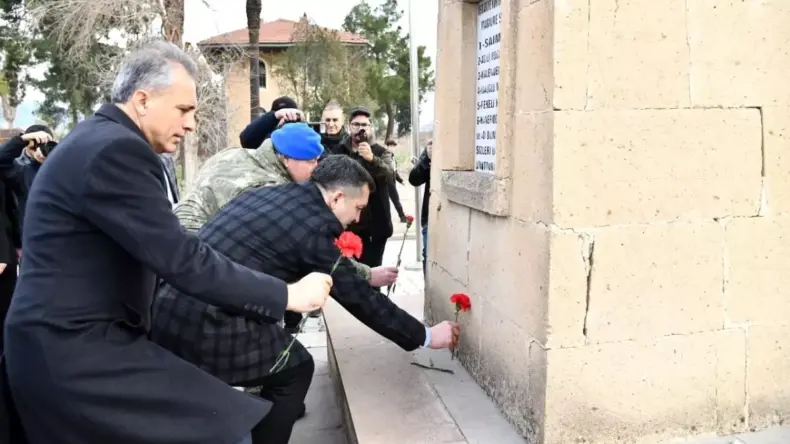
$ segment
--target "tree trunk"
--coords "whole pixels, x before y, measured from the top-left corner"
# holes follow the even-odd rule
[[[384,140],[388,140],[391,139],[394,132],[395,121],[394,110],[391,103],[387,103],[385,106],[385,111],[387,118],[387,127],[385,136]]]
[[[163,0],[166,16],[163,25],[163,33],[166,40],[179,46],[179,47],[183,47],[184,12],[184,0]]]
[[[261,22],[262,0],[246,0],[246,12],[250,51],[249,67],[250,75],[250,121],[254,121],[259,116],[260,100],[260,68],[259,59],[260,55],[259,51],[259,38]]]
[[[196,176],[199,166],[199,160],[197,138],[194,134],[188,134],[182,142],[178,152],[177,159],[182,171],[182,183],[178,184],[181,190],[187,190]],[[165,19],[163,23],[163,34],[166,40],[183,48],[184,12],[184,0],[163,0],[163,4],[165,9]]]
[[[16,116],[17,112],[17,108],[11,105],[7,97],[0,97],[0,104],[2,107],[2,111],[3,119],[6,121],[7,129],[13,129]]]

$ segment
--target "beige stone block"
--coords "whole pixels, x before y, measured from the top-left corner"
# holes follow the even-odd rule
[[[517,12],[518,27],[515,33],[517,37],[516,61],[515,65],[518,78],[514,85],[516,105],[516,112],[541,111],[551,110],[553,102],[554,83],[553,50],[553,28],[554,2],[550,0],[541,0],[521,7]],[[515,148],[520,146],[516,142]]]
[[[564,110],[571,109],[585,109],[587,105],[588,83],[591,58],[589,50],[589,4],[589,0],[566,0],[562,1],[554,1],[554,81],[553,103],[555,108]]]
[[[764,213],[773,215],[778,214],[790,214],[790,160],[790,107],[782,106],[780,107],[766,107],[762,109],[763,117],[764,152],[765,182],[765,192]]]
[[[545,444],[565,444],[578,442],[632,444],[636,442],[659,442],[664,438],[696,434],[728,428],[731,421],[738,421],[745,404],[745,342],[743,330],[737,329],[689,335],[667,336],[654,341],[632,341],[575,348],[555,349],[547,351],[547,369]]]
[[[449,299],[452,294],[463,293],[469,295],[472,305],[471,310],[460,313],[458,319],[461,326],[461,336],[456,356],[463,364],[465,368],[473,374],[478,371],[482,350],[482,341],[485,335],[485,329],[483,325],[483,314],[485,309],[484,298],[470,291],[468,287],[459,282],[445,270],[437,266],[429,279],[425,300],[426,320],[431,325],[447,320],[455,320],[455,306],[451,304]]]
[[[497,305],[483,300],[483,323],[484,327],[479,370],[474,375],[478,382],[494,400],[504,415],[529,442],[540,442],[538,438],[542,432],[545,388],[545,350],[524,330],[511,320],[506,311]]]
[[[436,97],[442,97],[435,103],[434,156],[434,167],[438,161],[439,169],[450,170],[474,170],[474,141],[476,61],[476,4],[452,1],[440,3],[438,13],[439,21],[437,46]]]
[[[743,1],[739,0],[688,0],[687,21],[691,63],[690,67],[692,106],[761,106],[790,104],[790,84],[787,80],[787,73],[790,69],[790,36],[787,25],[790,21],[790,3],[784,0]]]
[[[689,105],[688,47],[686,39],[685,14],[686,0],[596,0],[590,10],[589,39],[589,76],[588,109],[607,108],[668,108],[685,107]]]
[[[437,208],[434,219],[430,221],[430,226],[435,227],[430,233],[430,238],[428,244],[428,254],[432,261],[437,263],[465,286],[469,279],[469,258],[470,252],[469,248],[470,230],[470,209],[461,205],[442,199]]]
[[[518,220],[541,222],[548,224],[553,221],[552,206],[552,197],[553,185],[552,181],[554,117],[553,111],[531,113],[517,113],[514,119],[514,147],[512,183],[510,205],[510,214]]]
[[[723,265],[722,261],[723,229],[717,222],[706,222],[659,224],[643,226],[612,227],[596,231],[594,236],[589,296],[589,307],[586,320],[587,338],[590,342],[607,342],[713,330],[720,329],[724,323],[722,286],[723,282]]]
[[[554,223],[566,227],[584,227],[626,223],[642,223],[671,220],[756,215],[760,201],[762,158],[761,154],[762,136],[760,113],[755,109],[684,109],[680,110],[633,110],[555,111],[555,130],[553,163],[554,177]]]
[[[550,241],[550,277],[548,303],[548,329],[546,347],[551,348],[578,346],[585,344],[584,327],[586,308],[587,280],[592,236],[584,233],[577,233],[572,230],[563,230],[554,228],[551,232]]]
[[[544,344],[546,335],[546,314],[548,298],[549,274],[548,264],[549,258],[549,232],[545,225],[525,223],[511,219],[494,217],[472,210],[470,238],[469,287],[471,292],[497,309],[502,316],[517,325],[521,331]]]
[[[790,417],[790,385],[787,378],[790,373],[790,350],[788,350],[788,337],[790,337],[790,325],[770,327],[764,326],[750,327],[748,333],[748,377],[747,384],[750,414],[749,425],[753,427],[766,427],[774,425],[786,424]]]
[[[790,310],[790,300],[788,293],[790,282],[790,217],[768,217],[758,218],[734,219],[726,224],[726,257],[728,264],[728,279],[725,289],[725,306],[727,319],[729,323],[778,324],[787,323]]]

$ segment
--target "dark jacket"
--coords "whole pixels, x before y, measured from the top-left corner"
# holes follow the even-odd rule
[[[256,149],[260,147],[263,143],[277,128],[279,121],[276,117],[274,112],[267,112],[262,115],[249,124],[245,128],[240,134],[240,143],[243,148]]]
[[[42,165],[29,157],[23,152],[27,144],[20,136],[15,136],[6,142],[0,149],[0,177],[5,183],[13,198],[7,202],[7,210],[13,224],[13,239],[16,247],[21,249],[21,231],[23,224],[28,194],[34,179]]]
[[[321,135],[321,142],[325,150],[323,156],[327,155],[327,153],[335,153],[340,149],[340,145],[343,144],[348,135],[348,134],[343,126],[338,134],[334,135],[324,134]]]
[[[421,212],[421,222],[422,226],[427,226],[428,223],[430,192],[430,176],[431,160],[428,156],[426,151],[423,151],[417,163],[410,172],[409,177],[409,182],[412,186],[416,187],[421,185],[425,185]]]
[[[269,274],[288,282],[295,282],[311,272],[329,273],[340,254],[333,241],[343,232],[343,227],[327,205],[319,189],[311,181],[255,189],[239,196],[226,205],[198,233],[202,240],[235,262]],[[152,338],[162,346],[227,383],[240,385],[267,376],[281,353],[292,338],[278,324],[266,324],[234,316],[226,311],[196,299],[170,285],[165,285],[159,292],[155,302]],[[332,297],[358,319],[375,331],[408,351],[423,345],[425,338],[425,326],[370,286],[348,260],[343,260],[332,275],[333,281]],[[297,341],[292,349],[285,369],[297,365],[311,356]]]
[[[28,200],[24,261],[6,324],[5,350],[9,387],[31,444],[210,444],[239,442],[267,412],[271,404],[236,390],[168,352],[148,339],[151,305],[158,277],[195,297],[262,322],[274,322],[284,315],[288,288],[283,281],[233,263],[181,228],[167,199],[162,164],[141,131],[125,113],[114,105],[104,105],[94,116],[78,124],[48,158],[32,186]]]
[[[370,196],[368,204],[361,214],[359,221],[348,228],[349,230],[360,236],[380,240],[388,239],[393,233],[393,228],[390,209],[390,201],[387,183],[394,181],[394,170],[392,164],[392,154],[384,147],[375,143],[370,143],[374,158],[373,162],[368,162],[351,148],[351,138],[348,136],[328,154],[347,155],[356,160],[371,173],[375,181],[376,189]]]

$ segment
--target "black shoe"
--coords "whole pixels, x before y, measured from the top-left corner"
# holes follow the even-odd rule
[[[308,316],[312,318],[318,318],[320,317],[322,312],[321,309],[319,309],[309,312]]]

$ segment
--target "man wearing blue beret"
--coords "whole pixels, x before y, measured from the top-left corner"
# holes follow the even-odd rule
[[[183,226],[190,231],[197,232],[227,204],[233,199],[246,191],[257,188],[307,180],[310,176],[324,150],[320,135],[306,124],[299,122],[289,122],[278,129],[257,149],[233,148],[219,152],[206,161],[198,173],[192,189],[176,206],[174,211]],[[372,268],[361,263],[354,262],[358,272],[375,287],[388,286],[397,280],[397,268],[383,266]],[[287,331],[295,332],[301,319],[301,314],[286,312],[285,325]]]

